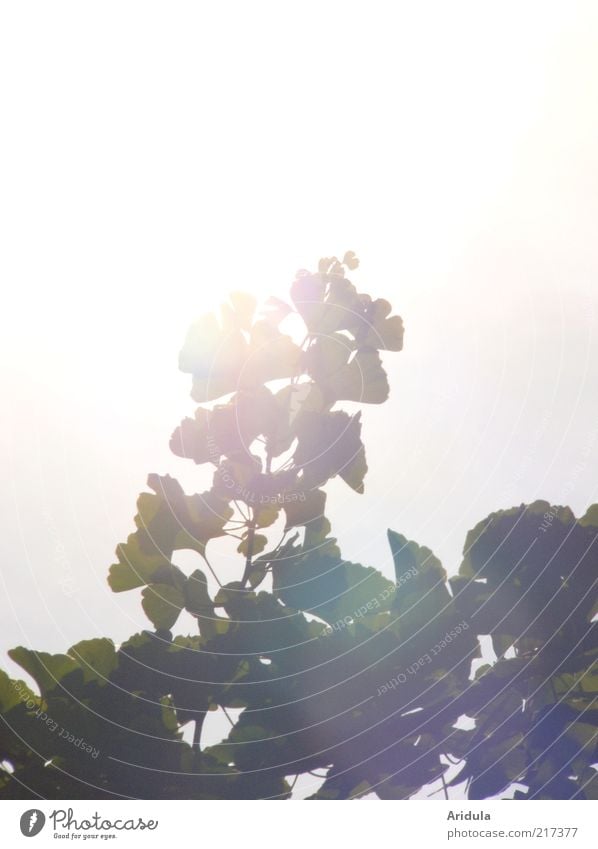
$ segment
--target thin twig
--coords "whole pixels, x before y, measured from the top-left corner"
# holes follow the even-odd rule
[[[255,519],[251,518],[248,522],[247,541],[247,552],[244,572],[242,579],[242,586],[245,587],[250,575],[252,567],[252,562],[256,525]]]
[[[204,551],[203,557],[212,575],[216,581],[219,586],[222,587],[223,585],[219,579],[215,571],[209,561]]]
[[[239,502],[235,499],[233,502],[236,508],[243,518],[246,523],[249,519],[249,515],[246,515],[243,511],[239,505]]]
[[[235,723],[231,718],[228,713],[226,709],[222,705],[222,709],[224,714],[231,725],[233,728],[235,724]]]
[[[195,721],[193,740],[192,746],[195,751],[200,752],[200,742],[202,727],[204,720],[205,720],[206,712],[202,710],[201,714],[201,718],[197,718]]]
[[[447,801],[449,798],[449,796],[447,787],[444,776],[443,772],[441,775],[442,784],[444,792],[445,798]]]

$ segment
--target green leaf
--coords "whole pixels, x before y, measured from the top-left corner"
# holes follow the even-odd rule
[[[310,345],[305,354],[304,361],[308,374],[317,384],[326,385],[333,381],[339,371],[345,368],[354,349],[354,342],[342,333],[333,333],[326,335],[318,336]]]
[[[331,624],[346,617],[359,618],[367,614],[380,612],[392,594],[392,583],[374,569],[349,562],[314,549],[294,557],[287,554],[272,561],[273,591],[284,604],[292,608],[313,613]]]
[[[10,678],[4,671],[0,670],[0,713],[5,715],[14,707],[21,704],[26,704],[27,701],[33,701],[37,704],[40,698],[21,680],[15,680]]]
[[[251,552],[252,556],[259,554],[263,551],[267,544],[268,540],[266,536],[259,534],[254,534],[253,537]],[[250,537],[248,531],[245,531],[242,539],[236,550],[245,557],[249,554],[249,543]]]
[[[324,516],[324,512],[326,500],[326,493],[319,489],[315,489],[310,491],[297,493],[290,493],[288,502],[285,497],[284,509],[286,516],[285,531],[293,527],[304,526],[319,520]]]
[[[170,448],[173,453],[178,456],[191,459],[197,464],[209,462],[217,464],[221,455],[221,450],[219,444],[210,439],[210,411],[200,407],[196,411],[193,419],[186,417],[172,434],[170,441]]]
[[[176,455],[192,459],[197,464],[210,462],[217,466],[223,456],[240,460],[251,458],[251,445],[259,435],[264,435],[271,441],[278,438],[278,431],[282,429],[282,411],[273,394],[264,386],[257,386],[250,391],[242,390],[236,393],[229,403],[216,405],[212,410],[198,408],[193,419],[186,418],[174,432],[170,444],[171,449]]]
[[[424,589],[447,580],[446,572],[439,560],[430,549],[408,540],[402,535],[389,529],[387,534],[391,549],[394,565],[397,588],[403,585],[411,587],[415,584],[420,588]]]
[[[183,585],[185,578],[182,572],[170,562],[175,550],[189,549],[197,551],[203,556],[209,540],[223,535],[225,525],[234,513],[229,504],[214,491],[188,496],[183,491],[179,483],[169,476],[149,475],[148,484],[155,494],[142,493],[138,500],[138,515],[134,518],[139,530],[128,538],[127,543],[117,547],[118,564],[111,566],[108,580],[113,591],[118,592],[153,583]]]
[[[382,366],[381,358],[377,351],[370,349],[358,350],[347,366],[338,372],[330,386],[330,394],[337,400],[347,400],[361,403],[380,404],[385,402],[389,396],[389,386],[387,376]]]
[[[359,297],[353,285],[342,277],[342,269],[334,257],[328,267],[327,272],[313,275],[305,275],[298,277],[291,287],[291,296],[309,331],[325,336],[348,327],[355,313],[359,308]]]
[[[396,352],[402,350],[404,330],[402,320],[399,316],[390,316],[392,307],[389,302],[383,299],[372,300],[367,296],[361,296],[363,308],[355,317],[355,321],[349,329],[354,335],[359,348],[368,348],[382,350],[388,350]]]
[[[196,569],[189,577],[185,585],[184,591],[185,599],[185,606],[189,613],[196,616],[213,614],[214,606],[208,591],[208,584],[206,576],[201,570]]]
[[[121,592],[145,585],[151,582],[161,569],[168,569],[171,563],[160,553],[151,554],[141,551],[138,534],[133,534],[128,537],[127,543],[118,545],[116,552],[120,562],[111,566],[109,570],[108,582],[113,592]]]
[[[452,586],[459,589],[456,603],[466,616],[476,615],[476,624],[482,633],[491,634],[497,652],[513,645],[521,652],[536,652],[549,641],[554,646],[554,636],[562,630],[565,641],[575,643],[582,639],[595,609],[595,530],[589,518],[585,524],[577,522],[570,508],[537,501],[531,504],[493,513],[468,534],[463,559],[459,573],[462,583],[451,581]]]
[[[72,658],[63,654],[52,655],[48,653],[31,650],[24,647],[17,647],[8,652],[10,658],[28,673],[35,680],[39,687],[42,695],[55,689],[67,675],[79,669],[77,662]]]
[[[583,527],[598,528],[598,504],[592,504],[587,510],[583,517],[579,518],[579,525]]]
[[[305,274],[297,278],[291,289],[292,298],[310,333],[327,338],[346,330],[353,336],[354,346],[363,349],[401,351],[403,343],[403,325],[400,316],[390,316],[391,306],[385,299],[372,300],[369,295],[358,294],[354,286],[342,276],[343,272],[342,266],[334,257],[320,261],[319,274],[312,275]],[[350,252],[345,255],[348,259],[347,267],[356,267],[356,259]]]
[[[103,638],[84,640],[77,643],[68,650],[68,655],[76,660],[83,671],[84,682],[94,681],[101,686],[106,684],[111,674],[118,667],[118,661],[114,644],[111,639]]]
[[[250,328],[249,313],[250,302],[241,305],[237,296],[233,310],[223,310],[224,321],[221,326],[213,314],[206,315],[193,324],[189,331],[179,358],[180,369],[193,375],[192,397],[200,403],[212,401],[237,390],[252,388],[272,380],[294,377],[298,374],[301,352],[291,339],[266,320],[258,320]],[[243,333],[249,330],[249,342]]]
[[[248,344],[240,329],[232,329],[225,333],[213,314],[203,316],[191,326],[179,356],[179,367],[181,371],[193,373],[193,384],[192,397],[200,403],[214,400],[236,389],[238,385],[240,366],[247,356]]]
[[[247,359],[240,375],[240,385],[246,387],[252,387],[275,380],[296,377],[300,372],[300,365],[302,358],[302,351],[292,340],[290,336],[283,334],[266,320],[260,320],[253,325],[250,338],[250,346]]]
[[[359,349],[352,357],[350,361],[328,371],[322,368],[316,371],[312,370],[312,374],[318,375],[318,384],[328,405],[332,405],[334,402],[344,400],[362,403],[380,404],[387,400],[389,393],[389,386],[387,376],[382,366],[380,356],[376,350],[370,349]]]
[[[147,616],[157,629],[170,629],[175,623],[182,609],[185,605],[185,598],[180,589],[168,584],[152,584],[144,589],[142,595],[142,606]]]
[[[355,491],[362,493],[364,489],[363,481],[367,470],[364,447],[360,437],[361,429],[360,414],[351,417],[341,410],[329,413],[319,414],[305,414],[302,418],[301,426],[298,433],[298,442],[294,457],[295,463],[302,471],[301,482],[306,489],[317,488],[336,475],[342,477]]]
[[[265,528],[271,526],[278,518],[281,509],[279,504],[260,504],[254,508],[254,520],[256,528]]]
[[[321,556],[328,556],[340,559],[341,555],[340,548],[338,547],[336,538],[330,536],[331,530],[331,525],[329,520],[324,516],[315,519],[305,526],[305,533],[303,547],[304,553],[316,552]]]
[[[250,589],[254,590],[265,579],[267,572],[266,563],[259,560],[257,560],[252,563],[247,580]]]

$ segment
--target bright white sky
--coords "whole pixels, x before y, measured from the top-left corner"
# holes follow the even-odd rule
[[[59,652],[78,639],[107,633],[118,640],[147,625],[136,593],[112,596],[104,580],[117,543],[126,538],[148,472],[173,473],[191,491],[206,486],[194,467],[170,455],[167,440],[176,423],[192,410],[188,377],[177,373],[177,355],[188,324],[231,289],[283,296],[297,268],[314,265],[319,256],[356,250],[363,263],[353,279],[366,292],[388,298],[406,322],[405,351],[386,356],[393,394],[388,404],[364,412],[364,433],[370,469],[363,498],[339,483],[329,487],[330,513],[346,557],[389,570],[385,533],[388,526],[434,549],[452,572],[457,568],[466,531],[492,510],[541,497],[583,512],[598,496],[598,347],[596,343],[598,170],[598,7],[591,2],[352,3],[131,3],[133,2],[4,4],[0,24],[1,204],[2,350],[2,438],[4,486],[0,489],[5,603],[0,651],[21,643]],[[226,580],[238,575],[233,560],[219,561]]]

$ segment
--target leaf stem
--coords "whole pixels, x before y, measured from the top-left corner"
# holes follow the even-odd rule
[[[251,572],[256,525],[255,518],[252,517],[247,524],[248,529],[247,534],[247,552],[244,571],[242,581],[243,588],[245,588]]]
[[[195,723],[193,739],[192,747],[196,752],[200,752],[200,743],[202,727],[206,716],[206,711],[200,711],[200,716],[193,722]]]
[[[221,587],[223,586],[211,564],[206,555],[204,551],[203,557],[212,575],[216,581],[219,586]]]
[[[222,706],[222,709],[224,714],[232,727],[234,727],[235,723],[233,719],[232,720],[226,709]]]
[[[449,798],[448,790],[444,776],[444,771],[441,775],[442,785],[444,793],[445,799],[448,800]]]
[[[233,502],[236,508],[243,518],[244,522],[248,521],[249,517],[249,516],[244,513],[240,506],[238,501],[235,499]]]

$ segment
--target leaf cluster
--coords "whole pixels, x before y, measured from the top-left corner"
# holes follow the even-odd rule
[[[349,799],[375,792],[380,798],[407,798],[430,786],[463,786],[470,799],[515,794],[515,798],[596,798],[596,655],[596,505],[578,520],[569,509],[540,502],[493,514],[469,532],[459,573],[450,579],[433,552],[393,531],[387,533],[395,575],[343,559],[326,515],[326,484],[336,476],[361,495],[367,470],[360,415],[337,406],[344,402],[382,404],[390,392],[380,353],[401,351],[404,327],[387,302],[358,292],[345,274],[358,266],[356,256],[321,260],[317,273],[299,272],[290,289],[290,303],[272,298],[260,314],[253,297],[235,292],[219,314],[206,315],[191,327],[180,355],[180,368],[192,375],[192,397],[200,406],[176,428],[170,442],[174,454],[213,469],[210,489],[189,495],[173,477],[152,474],[138,500],[134,531],[118,548],[107,579],[114,593],[141,589],[141,607],[152,625],[118,646],[108,639],[86,640],[57,656],[20,647],[10,654],[35,682],[38,692],[0,672],[0,791],[6,798],[289,798],[298,775],[319,776],[313,799]],[[212,555],[225,537],[234,538],[240,556],[238,579],[222,585]],[[230,718],[230,732],[218,745],[202,746],[202,725],[213,710]],[[172,631],[184,611],[197,622],[197,634],[175,636]],[[196,552],[200,568],[189,570],[173,562],[181,550]],[[497,660],[481,665],[485,637],[491,640]],[[284,330],[302,323],[299,335]]]

